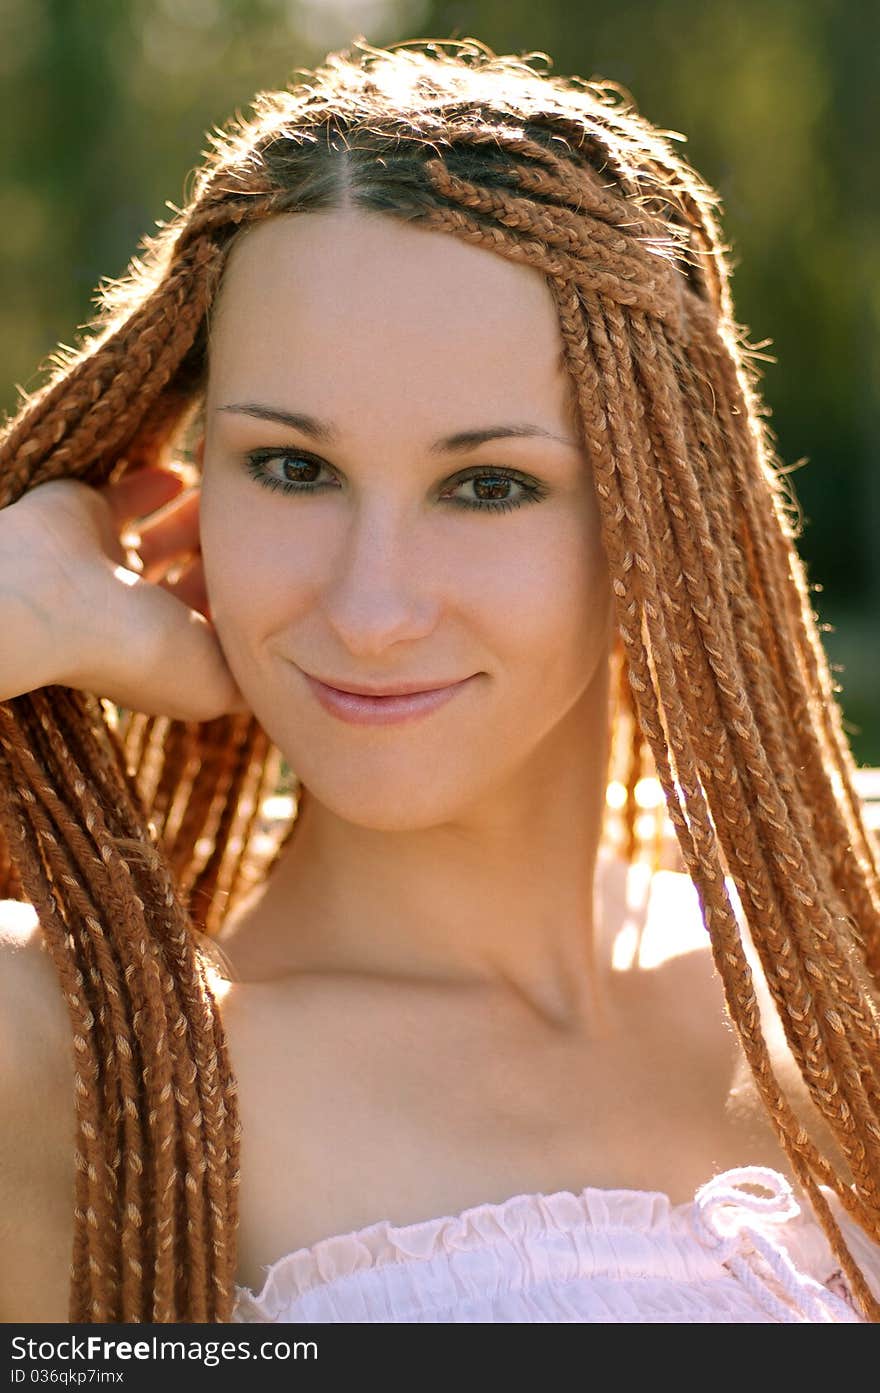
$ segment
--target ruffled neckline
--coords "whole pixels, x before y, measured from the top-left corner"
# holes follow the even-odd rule
[[[452,1214],[399,1225],[385,1218],[344,1234],[333,1235],[286,1254],[267,1267],[265,1280],[257,1293],[245,1286],[236,1286],[236,1320],[275,1319],[313,1289],[337,1284],[371,1269],[383,1281],[387,1269],[431,1262],[434,1258],[539,1241],[551,1235],[572,1235],[602,1242],[619,1234],[640,1235],[679,1279],[690,1280],[716,1276],[720,1265],[742,1244],[744,1230],[778,1236],[784,1223],[786,1247],[813,1268],[830,1272],[838,1266],[824,1233],[811,1213],[803,1211],[786,1177],[769,1167],[747,1166],[721,1172],[698,1189],[693,1199],[675,1203],[663,1191],[586,1187],[579,1191],[523,1192],[498,1202],[484,1202]],[[844,1215],[836,1194],[822,1186],[838,1217]],[[765,1190],[763,1197],[742,1189],[744,1185]]]
[[[521,1235],[550,1228],[566,1231],[587,1221],[594,1227],[616,1227],[646,1231],[668,1223],[673,1214],[689,1209],[692,1200],[675,1205],[663,1192],[587,1187],[576,1193],[569,1190],[521,1193],[498,1202],[482,1202],[453,1215],[443,1215],[399,1225],[386,1218],[343,1234],[329,1236],[286,1254],[268,1266],[266,1278],[258,1293],[247,1287],[236,1286],[236,1291],[263,1306],[282,1274],[294,1280],[286,1284],[301,1294],[315,1283],[303,1279],[313,1275],[322,1280],[334,1279],[357,1269],[402,1259],[429,1260],[439,1251],[463,1251],[501,1236]]]

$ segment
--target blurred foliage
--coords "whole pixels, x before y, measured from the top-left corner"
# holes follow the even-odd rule
[[[880,471],[875,467],[880,445],[880,228],[876,133],[880,125],[876,56],[880,48],[880,6],[847,5],[839,0],[581,0],[465,0],[68,0],[0,0],[0,82],[6,138],[0,149],[0,224],[4,236],[0,293],[0,409],[14,409],[17,384],[35,386],[37,364],[88,319],[97,282],[121,273],[140,238],[186,196],[186,172],[198,161],[206,130],[248,105],[257,89],[277,87],[360,33],[373,44],[418,37],[477,37],[499,52],[546,52],[555,72],[610,79],[625,87],[651,122],[688,137],[679,148],[721,195],[725,234],[733,248],[736,317],[775,362],[762,363],[764,392],[777,445],[804,514],[800,548],[817,591],[816,612],[836,627],[825,638],[837,671],[858,762],[880,764],[880,551]]]

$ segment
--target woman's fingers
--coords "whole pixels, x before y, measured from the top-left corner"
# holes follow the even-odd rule
[[[133,542],[143,566],[142,574],[147,581],[160,579],[173,561],[198,552],[200,546],[199,525],[199,491],[196,489],[174,499],[141,525]]]
[[[98,490],[108,502],[115,523],[120,532],[139,519],[166,505],[181,494],[188,485],[181,474],[166,466],[150,465],[130,471],[117,482],[105,485]]]

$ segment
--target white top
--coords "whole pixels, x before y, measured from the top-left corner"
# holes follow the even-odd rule
[[[864,1323],[833,1253],[806,1201],[801,1205],[784,1175],[767,1167],[749,1166],[723,1171],[698,1189],[693,1200],[675,1206],[662,1192],[585,1188],[579,1193],[521,1194],[499,1203],[484,1203],[460,1213],[397,1227],[385,1220],[290,1253],[271,1265],[259,1294],[238,1287],[232,1319],[237,1322],[648,1323]],[[880,1300],[880,1249],[847,1214],[835,1193],[821,1188],[874,1295]]]

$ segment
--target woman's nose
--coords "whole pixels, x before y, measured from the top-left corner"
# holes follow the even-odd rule
[[[340,545],[324,595],[324,609],[329,625],[351,654],[367,658],[377,656],[393,644],[423,637],[435,628],[441,600],[432,586],[411,523],[388,507],[365,508],[353,517]]]

